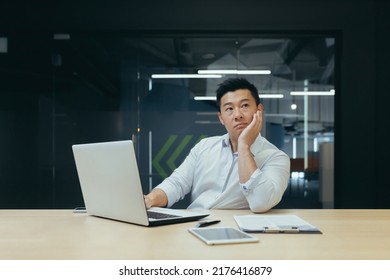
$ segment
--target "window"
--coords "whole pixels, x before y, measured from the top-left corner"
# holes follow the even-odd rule
[[[257,85],[264,108],[264,121],[262,134],[291,157],[293,169],[290,185],[280,206],[322,207],[324,202],[318,200],[320,189],[333,189],[333,185],[321,186],[321,146],[334,143],[334,96],[336,92],[334,80],[335,40],[334,36],[310,36],[306,34],[280,37],[258,34],[245,35],[233,34],[151,34],[145,35],[110,32],[63,34],[4,34],[0,36],[7,45],[0,54],[1,71],[0,100],[1,128],[13,127],[13,131],[3,136],[3,143],[9,143],[12,148],[5,151],[1,163],[8,172],[1,179],[2,188],[9,188],[9,195],[4,197],[5,207],[76,207],[83,203],[70,146],[77,143],[118,140],[133,138],[136,144],[142,181],[146,192],[165,178],[180,164],[194,144],[204,137],[226,133],[217,116],[217,108],[213,99],[217,85],[227,77],[242,76]],[[10,199],[15,189],[22,189],[31,182],[38,188],[28,190],[32,195],[21,200]],[[32,171],[28,178],[19,178],[12,184],[10,179],[17,176],[13,170],[21,164]],[[166,78],[166,74],[196,75],[192,77]],[[270,71],[258,73],[239,72],[250,70]],[[326,170],[333,169],[332,158]],[[207,70],[218,71],[211,75]],[[27,139],[29,146],[23,145]],[[14,183],[18,188],[10,188]]]

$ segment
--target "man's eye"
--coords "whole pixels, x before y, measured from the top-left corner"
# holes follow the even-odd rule
[[[229,107],[224,110],[226,111],[231,111],[232,109],[233,108]]]
[[[243,104],[242,107],[245,108],[249,107],[249,104]]]

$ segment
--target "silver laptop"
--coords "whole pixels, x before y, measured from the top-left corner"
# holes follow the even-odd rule
[[[146,209],[144,202],[144,195],[140,179],[133,143],[130,139],[125,141],[121,141],[94,143],[73,145],[72,147],[81,188],[87,213],[92,215],[116,220],[146,226],[154,226],[159,225],[193,221],[203,218],[209,215],[208,213],[196,212],[185,210],[162,208],[154,208]]]

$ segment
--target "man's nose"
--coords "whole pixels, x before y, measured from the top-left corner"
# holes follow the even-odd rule
[[[240,109],[236,109],[234,113],[234,116],[236,120],[242,119],[243,117],[243,115]]]

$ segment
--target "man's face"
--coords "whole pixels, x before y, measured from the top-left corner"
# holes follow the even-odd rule
[[[253,116],[257,110],[262,110],[262,104],[257,105],[255,100],[248,89],[240,89],[233,92],[229,92],[224,95],[223,96],[220,101],[220,111],[218,114],[220,121],[225,127],[232,141],[237,141],[239,136],[244,129],[252,122]]]

